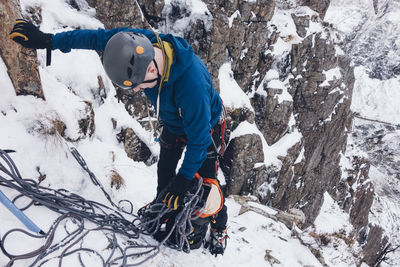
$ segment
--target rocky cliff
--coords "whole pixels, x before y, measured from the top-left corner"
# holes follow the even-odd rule
[[[14,20],[22,17],[19,2],[18,0],[13,0],[9,1],[5,0],[0,0],[0,18],[1,22],[0,35],[0,54],[7,67],[9,75],[12,81],[18,95],[34,95],[38,97],[44,98],[39,75],[36,51],[13,45],[13,41],[8,38],[8,34],[12,29],[14,24]]]
[[[97,17],[106,28],[121,27],[139,27],[152,28],[181,35],[188,41],[210,70],[215,88],[220,91],[219,75],[223,64],[229,62],[234,79],[249,99],[251,107],[227,105],[229,142],[222,166],[226,182],[225,190],[229,194],[256,195],[261,202],[286,211],[292,208],[302,209],[306,218],[303,228],[311,225],[319,213],[325,192],[329,192],[351,216],[358,240],[366,250],[363,261],[373,264],[386,242],[379,227],[368,226],[368,210],[372,203],[372,184],[364,183],[367,173],[364,165],[355,161],[354,166],[360,174],[344,177],[340,165],[341,156],[346,149],[347,139],[353,118],[350,109],[354,80],[353,65],[340,47],[341,39],[333,29],[322,20],[330,1],[276,1],[272,0],[238,1],[208,0],[204,2],[205,10],[199,13],[193,9],[192,2],[170,1],[166,4],[162,1],[146,1],[70,0],[69,4],[76,9],[95,8]],[[10,45],[6,35],[11,28],[13,19],[20,16],[17,2],[1,0],[0,13],[3,27],[0,38],[1,56],[6,61],[12,81],[20,94],[32,94],[42,97],[35,53]],[[152,154],[131,128],[121,130],[116,137],[124,146],[128,156],[138,161],[152,162]],[[144,98],[122,90],[118,96],[123,102],[129,114],[140,121],[148,115]],[[237,135],[237,130],[251,124],[255,131]],[[150,129],[149,123],[142,123],[144,128]],[[361,185],[354,190],[353,183]],[[119,121],[113,121],[115,127]]]

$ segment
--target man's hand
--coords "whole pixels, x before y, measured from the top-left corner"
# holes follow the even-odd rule
[[[23,19],[17,19],[13,28],[9,35],[9,38],[20,44],[25,47],[29,48],[38,49],[46,49],[44,48],[51,49],[52,47],[52,35],[41,31],[34,25],[30,22]]]
[[[180,174],[178,173],[174,178],[170,185],[168,187],[168,191],[164,196],[162,201],[169,207],[170,207],[174,210],[177,210],[179,205],[180,205],[184,202],[183,201],[185,194],[189,188],[191,183],[191,181],[187,179]]]

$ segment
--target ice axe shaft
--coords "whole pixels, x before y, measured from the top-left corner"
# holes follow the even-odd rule
[[[12,212],[28,229],[38,234],[40,234],[44,235],[45,233],[28,218],[13,202],[9,200],[7,196],[0,190],[0,202]]]

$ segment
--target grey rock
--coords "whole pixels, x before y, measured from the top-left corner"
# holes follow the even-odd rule
[[[86,115],[86,116],[78,121],[79,127],[82,135],[85,137],[87,136],[90,137],[94,134],[95,130],[95,125],[94,118],[95,114],[93,108],[92,103],[85,101],[86,107],[84,111]]]
[[[127,156],[136,161],[141,161],[149,163],[151,162],[152,156],[151,152],[145,144],[139,139],[131,128],[126,128],[128,129],[121,129],[120,133],[118,134],[117,135],[117,140],[122,143],[124,144],[124,148],[126,153],[127,153]]]
[[[229,144],[225,153],[224,160],[222,166],[227,184],[226,190],[227,194],[241,194],[245,195],[253,192],[260,184],[265,174],[265,167],[264,165],[257,167],[255,163],[262,163],[264,160],[264,156],[261,149],[262,145],[261,140],[259,136],[255,134],[247,134],[230,140]]]
[[[150,25],[154,26],[162,20],[162,18],[161,13],[165,5],[164,0],[150,1],[143,0],[139,0],[138,2],[142,12],[144,16]]]
[[[17,95],[32,95],[44,99],[38,68],[38,63],[36,53],[34,50],[25,48],[9,39],[8,35],[13,27],[15,19],[22,18],[19,1],[13,0],[8,1],[0,1],[0,54],[6,66],[10,78],[14,86]],[[38,19],[39,24],[40,22],[40,10],[32,10],[32,16]]]
[[[370,225],[362,230],[359,235],[359,243],[363,244],[362,249],[363,247],[363,255],[362,262],[364,262],[370,266],[379,266],[375,265],[384,259],[380,258],[386,254],[380,254],[390,248],[390,244],[388,244],[388,237],[384,235],[383,229],[379,226],[374,225]]]
[[[96,9],[96,17],[104,23],[106,29],[116,28],[117,27],[150,28],[150,26],[146,20],[142,18],[140,6],[139,6],[137,1],[133,0],[86,0],[89,6]]]
[[[71,138],[70,136],[65,136],[65,139],[71,142],[75,142],[79,141],[88,137],[92,137],[95,131],[95,114],[94,112],[92,103],[88,101],[84,101],[85,105],[84,109],[79,110],[79,119],[77,123],[78,123],[79,128],[77,133],[76,133],[78,137]]]
[[[302,5],[310,7],[310,8],[318,13],[319,13],[320,17],[323,19],[330,4],[330,0],[299,0],[299,4]]]
[[[323,193],[338,184],[341,176],[339,165],[340,153],[345,150],[347,135],[345,129],[350,127],[352,118],[350,107],[354,78],[354,74],[349,61],[336,56],[334,45],[319,34],[307,36],[302,43],[293,45],[291,57],[291,73],[296,78],[290,79],[289,91],[293,98],[293,109],[299,129],[303,136],[302,144],[285,158],[277,186],[285,189],[289,184],[289,176],[301,180],[301,187],[287,190],[278,189],[272,203],[283,209],[295,206],[300,207],[306,215],[307,223],[311,223],[317,215],[322,202]],[[320,86],[326,77],[323,71],[338,67],[342,76],[330,82],[325,86]],[[305,160],[297,165],[291,170],[291,166],[302,148],[305,150],[304,156]],[[297,184],[298,180],[291,183]]]
[[[255,119],[255,117],[253,112],[247,108],[237,108],[233,109],[229,108],[226,108],[227,112],[227,119],[226,117],[227,131],[228,133],[234,131],[241,122],[246,121],[250,123],[254,123]]]
[[[251,97],[251,103],[255,110],[255,122],[258,127],[261,131],[268,144],[268,145],[272,145],[288,132],[289,128],[288,124],[291,115],[293,111],[293,102],[289,101],[283,101],[281,104],[277,99],[276,95],[282,94],[282,89],[266,88],[267,96],[261,95],[256,93],[252,99]]]
[[[301,37],[305,37],[307,32],[306,28],[308,28],[310,23],[310,18],[308,15],[304,16],[298,16],[294,14],[291,15],[296,26],[296,28],[297,34]]]

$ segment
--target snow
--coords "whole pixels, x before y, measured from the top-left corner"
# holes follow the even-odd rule
[[[203,20],[206,30],[210,31],[212,23],[211,22],[212,18],[206,4],[200,0],[176,1],[170,0],[165,1],[165,6],[163,10],[164,13],[170,13],[173,7],[179,4],[180,9],[183,11],[181,16],[175,20],[171,21],[167,17],[167,20],[164,31],[178,35],[182,37],[185,30],[189,25],[194,24],[199,20]]]
[[[232,108],[239,108],[244,107],[253,110],[249,99],[247,95],[243,91],[234,79],[232,70],[231,69],[231,63],[224,63],[220,68],[218,77],[220,81],[220,95],[222,99],[225,106]]]
[[[42,72],[40,77],[53,77],[60,83],[65,85],[69,88],[73,88],[75,94],[81,98],[94,103],[97,104],[94,100],[94,90],[98,90],[99,85],[97,76],[100,76],[104,82],[109,80],[106,75],[103,68],[98,54],[94,51],[78,50],[74,50],[69,53],[62,53],[61,51],[57,50],[52,53],[52,62],[51,66],[45,67],[40,69]],[[42,50],[39,56],[44,59],[46,51]],[[108,90],[110,90],[111,83],[106,84]],[[81,59],[85,57],[85,61]]]
[[[229,17],[228,21],[229,19],[229,28],[231,28],[234,20],[236,20],[234,19],[241,16],[241,15],[239,10],[237,10]]]
[[[63,31],[67,30],[61,27],[67,25],[72,28],[83,28],[90,29],[105,28],[101,22],[94,18],[95,14],[95,9],[88,7],[84,10],[80,12],[73,8],[65,1],[55,0],[51,1],[43,0],[21,0],[20,3],[23,14],[26,14],[26,10],[30,7],[41,7],[42,24],[40,26],[40,30],[47,32]]]
[[[291,49],[292,44],[300,43],[301,39],[297,34],[296,27],[292,18],[289,11],[281,10],[276,8],[274,14],[269,23],[269,25],[277,28],[280,34],[276,42],[273,46],[272,54],[276,56],[280,56],[288,53]]]
[[[285,86],[283,85],[281,81],[279,81],[279,73],[276,69],[272,68],[269,70],[268,70],[264,77],[263,81],[262,81],[257,89],[258,90],[256,90],[249,94],[249,96],[254,97],[255,92],[256,93],[263,96],[268,97],[268,94],[264,87],[265,84],[269,85],[270,82],[275,82],[278,87],[278,89],[286,90]],[[266,86],[269,87],[271,86]]]
[[[7,73],[7,68],[2,58],[0,56],[0,79],[2,87],[2,99],[11,99],[16,96],[16,94],[12,82]],[[11,107],[10,105],[11,104],[6,101],[1,101],[0,99],[0,108],[3,109],[7,109]]]
[[[355,31],[360,22],[365,19],[364,14],[372,15],[374,11],[373,10],[372,1],[358,0],[354,0],[350,2],[346,0],[336,0],[332,1],[326,13],[324,20],[335,25],[338,30],[345,33],[349,33]]]
[[[267,157],[265,158],[265,162],[266,166],[273,165],[280,167],[282,166],[282,162],[277,158],[282,157],[283,157],[287,155],[288,150],[301,141],[302,137],[302,134],[296,129],[295,131],[291,132],[289,132],[280,139],[277,142],[270,146],[265,146],[264,144],[264,153]]]
[[[381,225],[390,230],[390,235],[388,235],[389,241],[394,244],[396,244],[400,238],[399,233],[400,227],[398,222],[400,218],[400,214],[399,197],[394,189],[399,187],[400,185],[398,181],[394,181],[389,183],[384,182],[386,181],[387,174],[381,172],[377,167],[371,166],[369,174],[373,183],[375,187],[376,193],[376,198],[371,209],[373,209],[369,217],[369,221],[377,225]]]
[[[324,201],[319,214],[314,223],[317,232],[321,234],[322,233],[333,234],[344,230],[348,233],[350,233],[352,229],[351,225],[349,223],[349,215],[343,211],[327,192],[325,192],[324,197]]]
[[[229,242],[234,244],[235,248],[230,250],[230,254],[226,255],[227,260],[218,263],[228,266],[268,266],[264,258],[268,252],[273,257],[283,266],[303,266],[307,265],[316,266],[322,266],[315,258],[308,249],[301,245],[299,241],[292,237],[291,231],[282,224],[276,224],[273,220],[266,218],[259,214],[252,211],[249,211],[239,216],[236,213],[234,208],[230,208],[232,205],[237,205],[236,203],[232,203],[232,199],[228,198],[227,201],[230,210],[228,215],[232,218],[231,235]],[[242,255],[252,255],[249,257],[242,257]],[[244,245],[238,246],[235,245],[241,243]],[[244,225],[245,229],[242,228]]]
[[[347,48],[347,53],[351,53],[355,64],[355,81],[351,106],[351,110],[357,114],[352,127],[358,127],[360,135],[373,135],[378,133],[378,129],[393,128],[394,130],[384,136],[380,142],[390,149],[396,149],[399,144],[399,134],[397,130],[399,123],[399,105],[400,78],[393,66],[398,65],[398,51],[399,43],[398,32],[400,6],[398,1],[372,1],[356,0],[352,1],[340,0],[333,0],[326,13],[325,21],[333,24],[334,28],[340,32],[344,39],[351,41]],[[371,162],[368,175],[375,188],[374,199],[369,216],[369,222],[383,228],[391,244],[399,244],[399,225],[400,211],[398,193],[400,189],[396,169],[394,174],[390,174],[391,163],[374,158],[380,155],[371,153],[356,142],[363,142],[362,136],[360,137],[349,135],[346,153],[341,157],[342,175],[353,168],[348,158],[355,156],[364,158]],[[400,260],[400,254],[397,250],[387,255],[387,261],[382,263],[381,266],[396,266]],[[399,159],[397,155],[390,155],[396,163]],[[375,148],[371,146],[372,151],[379,149],[378,144]],[[345,53],[342,48],[338,49],[341,54]],[[342,179],[348,177],[344,174]]]
[[[271,25],[275,25],[279,31],[281,36],[297,35],[296,32],[296,27],[293,20],[290,15],[291,14],[289,11],[285,10],[275,9],[274,15],[273,16],[270,22]]]
[[[320,33],[320,32],[324,33],[323,28],[323,26],[319,23],[315,22],[311,20],[310,23],[310,24],[307,30],[307,35],[310,35],[314,33]],[[325,34],[321,35],[324,36],[324,35]]]
[[[286,84],[281,81],[277,80],[272,80],[268,82],[267,88],[279,89],[283,90],[281,94],[277,94],[278,103],[280,104],[284,101],[288,101],[293,102],[293,98],[292,97],[289,93],[286,86],[284,85]]]
[[[209,12],[207,6],[203,1],[199,0],[188,0],[190,1],[185,1],[190,4],[188,5],[191,7],[190,9],[192,13],[201,14],[205,14],[203,13]],[[166,1],[166,4],[170,2],[168,1]]]
[[[305,159],[304,152],[305,154],[305,149],[306,148],[302,147],[302,150],[301,150],[299,155],[294,163],[294,164],[298,164],[299,163],[304,159]]]
[[[252,124],[247,121],[242,121],[238,126],[231,134],[231,139],[234,139],[244,135],[256,133],[258,133],[258,129],[255,124]]]
[[[355,68],[356,81],[354,86],[353,99],[351,107],[353,111],[358,113],[362,116],[368,118],[396,124],[400,124],[400,107],[399,103],[400,95],[400,78],[398,77],[385,80],[371,79],[366,73],[366,69],[360,66]]]
[[[257,134],[261,139],[263,148],[264,156],[264,164],[267,166],[273,165],[279,168],[283,165],[279,157],[283,157],[287,155],[288,150],[296,144],[301,141],[302,135],[296,128],[293,132],[289,132],[280,139],[275,143],[271,145],[268,145],[263,135],[259,130],[255,124],[252,124],[246,121],[242,121],[239,125],[231,134],[231,139],[232,139],[248,134]]]
[[[268,70],[266,74],[264,79],[266,80],[264,81],[268,81],[279,79],[279,73],[278,71],[274,69],[269,69],[271,70]]]
[[[89,167],[110,195],[114,202],[124,199],[132,201],[135,211],[153,199],[156,189],[157,165],[146,166],[143,162],[136,162],[127,157],[122,145],[118,143],[115,136],[122,128],[131,127],[141,140],[147,144],[155,157],[159,152],[159,145],[153,142],[152,134],[140,126],[139,122],[128,114],[122,103],[118,103],[115,98],[115,89],[102,68],[100,59],[95,52],[80,50],[65,54],[58,51],[52,53],[52,66],[45,67],[45,51],[38,51],[39,69],[45,100],[31,96],[16,96],[14,88],[8,76],[6,67],[0,57],[0,74],[2,90],[0,101],[0,148],[17,150],[11,156],[20,170],[23,177],[38,179],[39,172],[47,175],[41,184],[55,189],[63,188],[80,195],[85,198],[109,205],[99,188],[93,185],[87,175],[68,151],[70,147],[75,147],[81,154]],[[283,266],[321,266],[317,259],[291,233],[283,224],[264,217],[254,212],[247,212],[239,215],[240,205],[232,199],[227,199],[229,218],[228,232],[230,237],[224,257],[212,257],[206,249],[200,249],[189,254],[163,247],[158,255],[146,262],[145,266],[158,266],[165,265],[184,266],[193,265],[194,255],[196,260],[196,266],[218,266],[222,265],[239,266],[268,266],[272,265],[265,259],[266,253],[277,260]],[[94,18],[94,12],[88,7],[81,11],[74,10],[62,0],[45,1],[22,0],[21,4],[24,9],[31,6],[41,7],[43,19],[41,29],[48,32],[57,32],[78,27],[95,29],[104,26]],[[230,62],[220,68],[221,95],[226,105],[233,108],[244,107],[252,109],[249,98],[241,89],[233,78]],[[42,229],[46,232],[59,215],[42,206],[33,206],[24,212]],[[16,234],[7,240],[7,249],[14,253],[26,252],[43,245],[43,240],[37,240]],[[100,232],[93,231],[84,238],[82,245],[95,250],[107,258],[110,252],[105,249],[109,243],[106,237]],[[91,138],[81,132],[77,121],[88,116],[88,101],[92,104],[95,115],[95,132]],[[4,206],[0,204],[1,234],[15,227],[25,228]],[[66,124],[66,136],[72,140],[81,139],[77,142],[67,141],[58,135],[46,133],[57,119]],[[191,1],[186,4],[192,10],[193,20],[196,16],[207,19],[205,6],[202,1]],[[124,180],[123,186],[118,190],[110,186],[110,176],[112,171],[118,172]],[[98,257],[90,253],[82,253],[82,261],[88,266],[98,266],[100,262]],[[256,127],[242,124],[233,135],[239,135],[254,132],[262,136]],[[77,266],[80,262],[75,255],[63,259],[63,266]],[[286,140],[281,148],[276,145],[274,157],[285,153],[291,142]],[[17,194],[12,189],[2,187],[1,190],[11,199]],[[61,230],[55,236],[54,243],[60,242],[65,236],[65,231]],[[98,76],[104,81],[105,92],[98,93]],[[33,261],[29,259],[15,262],[14,266],[27,266]],[[62,224],[70,231],[78,226],[69,220]],[[157,244],[152,238],[144,236],[139,241],[150,244]],[[0,254],[0,265],[5,265],[8,261],[4,254]],[[44,266],[54,266],[58,264],[58,259],[54,258]],[[85,228],[93,230],[96,226],[86,221]],[[113,130],[111,118],[117,119],[117,128]],[[26,203],[26,198],[17,201],[18,207]],[[188,21],[182,21],[177,24],[185,28]],[[264,147],[268,147],[264,139]]]
[[[334,68],[330,69],[326,71],[324,70],[321,72],[325,75],[325,79],[324,82],[319,85],[321,87],[326,86],[330,86],[329,81],[340,80],[338,79],[342,78],[342,77],[339,66]]]
[[[351,241],[353,237],[351,233],[354,231],[353,227],[350,223],[348,214],[343,211],[326,191],[324,194],[324,201],[319,214],[316,219],[313,226],[308,228],[306,231],[312,236],[319,236],[321,241],[319,242],[325,242],[323,251],[322,249],[322,254],[328,266],[353,266],[357,264],[353,258],[353,254],[356,255],[360,253],[361,248]],[[304,237],[303,241],[311,243],[310,245],[315,248],[321,245],[305,238]],[[337,249],[342,246],[348,246],[347,250]]]
[[[57,51],[53,52],[52,66],[45,67],[45,51],[38,51],[39,69],[46,100],[28,96],[17,96],[3,60],[0,56],[0,83],[2,90],[0,101],[0,148],[17,150],[11,156],[20,170],[23,177],[36,179],[40,176],[37,168],[48,177],[41,184],[55,189],[63,188],[89,199],[109,205],[99,188],[94,186],[67,149],[72,146],[77,148],[115,203],[124,198],[132,201],[135,211],[153,199],[156,189],[157,166],[131,160],[115,137],[122,128],[131,127],[140,139],[148,145],[153,155],[158,156],[159,145],[154,143],[151,132],[147,131],[127,113],[122,103],[118,103],[115,98],[115,89],[103,70],[99,57],[94,51],[73,51],[67,54]],[[353,255],[359,253],[359,247],[350,248],[340,239],[333,241],[325,248],[317,244],[311,234],[332,236],[338,233],[346,235],[352,230],[348,215],[342,211],[329,195],[325,192],[323,205],[314,225],[302,233],[298,232],[300,239],[295,236],[296,229],[288,229],[284,224],[272,220],[252,211],[239,214],[241,205],[232,198],[225,199],[229,214],[228,233],[230,237],[224,256],[213,257],[203,248],[187,254],[163,246],[156,257],[146,262],[145,266],[266,266],[322,266],[304,242],[320,250],[329,266],[356,266]],[[371,79],[363,67],[355,67],[356,79],[351,110],[369,118],[399,124],[400,81],[398,77],[384,80]],[[105,26],[95,18],[95,10],[87,6],[80,11],[72,8],[63,0],[20,0],[24,15],[28,7],[41,7],[43,23],[39,27],[44,31],[53,33],[77,28],[97,29]],[[383,196],[389,186],[384,183],[386,176],[377,168],[371,166],[370,177],[376,188],[377,198],[371,210],[380,216],[370,215],[369,221],[392,230],[391,240],[398,243],[400,209],[393,200]],[[296,120],[292,113],[290,124],[290,131],[275,144],[269,145],[255,124],[244,121],[231,134],[232,139],[247,134],[257,134],[261,138],[265,161],[255,164],[280,167],[282,163],[278,158],[287,154],[288,149],[301,141],[303,135],[294,127]],[[344,33],[352,33],[371,10],[372,1],[356,1],[334,0],[324,19]],[[292,45],[303,40],[297,34],[290,12],[309,16],[316,13],[307,8],[300,8],[296,10],[275,10],[270,26],[274,25],[284,38],[278,38],[272,54],[280,58],[290,53]],[[231,63],[227,62],[219,69],[220,93],[225,105],[231,108],[252,108],[248,97],[233,78]],[[175,1],[190,11],[190,15],[174,22],[169,32],[182,35],[188,25],[201,18],[209,28],[212,18],[206,4],[199,0]],[[24,212],[42,229],[46,232],[59,215],[42,206],[33,206]],[[42,245],[43,241],[17,235],[10,239],[7,248],[16,253],[27,252]],[[279,72],[271,67],[264,80],[270,88],[283,89],[278,101],[293,101],[283,81],[279,81]],[[78,120],[87,116],[87,102],[91,102],[95,113],[95,132],[91,138],[79,132]],[[108,241],[102,233],[92,232],[83,240],[83,245],[94,249],[106,257]],[[0,205],[0,234],[16,227],[25,228],[3,205]],[[43,131],[52,127],[53,120],[62,120],[66,126],[66,136],[72,140],[80,138],[80,142],[69,142],[56,135],[47,134]],[[110,186],[110,174],[114,169],[124,178],[124,185],[118,190]],[[100,260],[89,253],[82,253],[83,261],[89,266],[99,266]],[[342,77],[336,68],[324,72],[326,79],[322,87],[335,77]],[[64,266],[79,266],[79,260],[74,256],[64,258]],[[322,31],[320,23],[311,22],[306,35]],[[341,156],[342,174],[352,166],[345,155]],[[397,147],[397,132],[382,140]],[[96,91],[98,87],[98,76],[103,80],[105,88],[101,98]],[[12,200],[17,192],[1,186],[2,191]],[[268,213],[275,214],[272,209],[250,201],[249,205],[261,208]],[[32,260],[16,261],[15,266],[28,266]],[[141,242],[152,244],[157,243],[149,237],[140,237]],[[60,231],[53,242],[59,242],[64,238],[65,232]],[[9,259],[0,253],[0,266],[5,265]],[[229,18],[229,25],[241,14],[237,11]],[[299,163],[304,157],[304,147],[294,163]],[[65,227],[70,230],[77,226],[68,220]],[[45,266],[56,266],[59,261],[54,259]],[[117,128],[113,130],[111,118],[117,119]],[[18,207],[26,204],[26,200],[22,199],[17,202]],[[171,7],[172,0],[165,2],[165,10]],[[87,222],[85,228],[90,229],[96,226]],[[261,187],[272,190],[271,184],[265,184]],[[337,46],[338,53],[343,54],[343,50]],[[221,171],[218,178],[224,182]],[[399,19],[392,14],[392,21]],[[357,151],[362,156],[367,155],[361,151]]]

